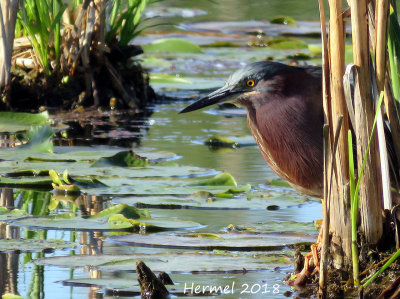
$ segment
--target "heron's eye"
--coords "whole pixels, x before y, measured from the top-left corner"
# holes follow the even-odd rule
[[[250,79],[246,81],[246,86],[249,87],[254,87],[255,85],[255,81],[252,79]]]

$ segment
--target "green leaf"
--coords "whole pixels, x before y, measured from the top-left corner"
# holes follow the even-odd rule
[[[63,184],[58,174],[55,170],[51,169],[50,171],[49,169],[49,175],[51,178],[54,184],[59,185],[59,186],[63,185]]]
[[[296,23],[294,19],[288,16],[275,16],[277,17],[273,17],[270,21],[271,24],[278,24],[294,26],[296,25]]]
[[[0,132],[16,132],[25,131],[29,129],[33,126],[40,126],[49,124],[49,116],[47,111],[41,113],[35,114],[30,113],[10,112],[0,112]]]
[[[8,293],[6,293],[2,295],[2,299],[25,299],[22,296],[14,294]]]
[[[215,135],[208,138],[204,141],[205,145],[207,145],[213,147],[229,147],[234,148],[238,146],[237,142],[227,137],[218,135]]]
[[[118,204],[120,205],[115,205],[108,208],[94,215],[89,217],[89,218],[94,219],[98,218],[109,217],[115,214],[120,214],[127,218],[128,219],[137,219],[145,215],[139,210],[135,208],[125,204]]]
[[[193,84],[192,81],[186,79],[175,75],[161,74],[150,74],[150,82],[151,84],[158,83],[178,84]]]
[[[190,53],[194,54],[199,53],[204,53],[200,46],[189,41],[181,39],[176,39],[173,38],[169,39],[163,39],[157,40],[152,43],[147,45],[143,45],[142,47],[145,52],[153,52],[174,53],[172,54],[179,53]]]
[[[144,158],[138,155],[131,151],[122,151],[110,157],[105,157],[101,158],[90,166],[93,167],[100,167],[110,166],[133,167],[144,167],[148,165],[149,164],[147,158]]]
[[[224,172],[224,173],[219,174],[210,179],[202,180],[189,184],[187,185],[190,186],[237,186],[237,184],[233,176],[228,173]]]
[[[308,48],[308,44],[305,42],[301,40],[293,38],[284,37],[280,37],[267,41],[266,43],[268,46],[274,49],[304,49]]]

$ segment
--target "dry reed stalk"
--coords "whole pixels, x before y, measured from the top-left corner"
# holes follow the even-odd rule
[[[389,14],[389,1],[385,0],[377,0],[375,8],[375,53],[376,77],[377,93],[373,98],[377,98],[379,93],[384,92],[386,75],[387,55],[386,45],[387,45],[388,18]],[[384,208],[385,209],[391,210],[392,206],[391,186],[389,173],[390,173],[389,169],[388,154],[386,144],[386,138],[384,130],[383,111],[381,110],[378,116],[377,123],[378,140],[381,166],[382,185]],[[391,103],[388,103],[389,99],[384,99],[386,108]],[[370,30],[372,30],[372,26],[370,24]]]
[[[332,164],[330,168],[329,157],[329,133],[330,135],[329,128],[330,109],[329,90],[329,65],[328,44],[326,30],[326,21],[323,0],[318,0],[319,6],[321,29],[322,57],[323,79],[322,77],[323,100],[325,123],[323,131],[324,141],[324,189],[323,212],[322,238],[321,251],[320,271],[319,284],[320,288],[319,292],[324,298],[326,295],[326,286],[328,262],[329,238],[329,207],[328,205],[329,201],[330,186],[331,176],[327,175],[331,172]]]
[[[17,14],[18,6],[18,0],[0,0],[0,7],[0,87],[4,87],[8,86],[11,82],[11,61],[13,48],[13,44],[15,31],[15,26]]]
[[[353,53],[353,57],[354,63],[357,67],[359,76],[355,77],[354,100],[355,120],[356,126],[354,129],[356,137],[357,151],[357,159],[358,169],[360,170],[364,161],[364,157],[367,151],[369,137],[372,132],[372,127],[375,113],[371,93],[370,71],[369,60],[368,30],[367,17],[367,0],[351,0],[351,14]],[[381,204],[378,199],[381,188],[378,173],[378,167],[375,142],[372,142],[365,163],[364,173],[361,178],[360,191],[359,193],[361,218],[361,228],[368,244],[377,244],[382,235],[383,230],[382,227]]]
[[[335,176],[332,180],[332,191],[329,196],[327,204],[332,208],[329,209],[330,229],[332,233],[331,247],[331,253],[335,268],[343,268],[344,265],[349,265],[351,260],[351,224],[349,207],[350,207],[349,187],[348,160],[347,132],[349,128],[348,115],[345,100],[342,80],[344,73],[344,30],[342,14],[342,1],[338,0],[329,0],[330,11],[329,46],[330,89],[331,97],[331,120],[330,128],[336,128],[339,116],[343,116],[342,128],[338,140],[337,152],[335,156],[334,171]],[[332,156],[328,159],[333,159]]]
[[[378,0],[375,5],[373,5],[375,1],[371,1],[369,5],[370,18],[370,22],[373,26],[370,25],[370,32],[372,27],[376,27],[376,36],[371,36],[370,41],[372,46],[371,51],[375,53],[376,61],[376,75],[378,92],[384,91],[384,101],[386,114],[389,121],[390,129],[393,143],[393,147],[397,160],[400,161],[400,125],[395,102],[390,84],[390,68],[387,55],[387,47],[389,12],[389,1],[385,0]],[[389,208],[390,205],[385,204],[385,208]],[[375,15],[373,16],[374,9],[375,7]]]

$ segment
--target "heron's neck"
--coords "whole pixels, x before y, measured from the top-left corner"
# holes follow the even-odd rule
[[[309,99],[303,99],[298,97],[272,100],[263,103],[257,107],[251,105],[247,105],[248,113],[248,123],[251,131],[265,159],[272,169],[280,176],[301,189],[318,189],[322,184],[323,159],[322,136],[322,128],[323,124],[322,111],[317,110]],[[308,193],[315,196],[318,191]]]

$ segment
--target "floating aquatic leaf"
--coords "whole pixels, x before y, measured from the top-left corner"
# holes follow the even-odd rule
[[[269,179],[268,182],[269,185],[281,187],[291,187],[289,183],[288,182],[284,180],[279,178],[280,179]]]
[[[91,231],[89,230],[104,231],[126,230],[135,231],[141,230],[144,231],[155,231],[192,228],[200,226],[200,224],[192,221],[185,221],[176,219],[158,218],[150,218],[149,215],[133,207],[122,204],[120,205],[112,206],[88,218],[76,217],[72,214],[63,214],[47,217],[27,217],[23,219],[16,219],[12,224],[21,226],[48,229]]]
[[[269,221],[265,222],[262,222],[251,225],[252,226],[240,225],[238,226],[230,225],[226,228],[230,231],[236,231],[241,232],[243,231],[259,233],[270,233],[268,232],[277,233],[281,232],[284,233],[291,233],[300,232],[311,235],[315,236],[318,232],[316,228],[314,223],[310,222],[305,222],[283,221]]]
[[[188,186],[233,186],[237,187],[237,184],[233,176],[228,173],[224,172],[224,173],[217,174],[217,175],[210,179],[202,180],[192,183],[188,184]]]
[[[35,263],[72,268],[89,267],[105,271],[134,271],[136,268],[136,261],[141,260],[156,273],[162,271],[171,273],[190,272],[243,272],[243,266],[249,271],[256,270],[263,270],[280,266],[287,266],[290,262],[289,258],[284,264],[276,265],[275,254],[272,261],[268,262],[268,258],[269,254],[261,255],[265,258],[261,259],[259,255],[241,255],[230,253],[229,252],[224,255],[209,253],[182,253],[133,254],[125,255],[95,255],[91,256],[85,255],[63,256],[53,257],[36,260]]]
[[[170,230],[185,229],[199,227],[202,225],[192,221],[185,221],[177,219],[159,218],[151,218],[129,219],[121,214],[114,214],[116,215],[111,215],[108,221],[109,223],[118,227],[125,224],[131,224],[132,228],[144,232]]]
[[[108,222],[108,219],[89,219],[78,217],[69,218],[61,219],[63,218],[41,217],[29,217],[22,219],[12,221],[13,225],[17,225],[19,226],[40,229],[70,230],[77,231],[109,231],[128,230],[132,228],[132,224],[126,223],[121,223],[117,224]]]
[[[27,216],[26,212],[22,210],[16,209],[9,211],[7,207],[0,207],[0,221],[5,221],[12,220],[25,217]]]
[[[149,163],[147,159],[136,154],[132,151],[122,151],[110,157],[103,157],[91,165],[91,167],[102,167],[111,166],[132,167],[144,167],[148,165]]]
[[[9,112],[0,112],[0,132],[15,132],[24,131],[29,129],[33,126],[41,126],[49,124],[49,116],[47,111],[36,114],[29,113]]]
[[[171,38],[172,39],[163,39],[157,40],[150,44],[146,45],[142,45],[143,50],[146,52],[154,52],[175,53],[173,54],[180,53],[203,53],[203,50],[198,45],[188,41],[187,40]]]
[[[287,55],[286,57],[287,59],[296,60],[310,60],[312,58],[309,54],[298,52],[293,55]]]
[[[58,249],[71,248],[76,247],[79,243],[73,243],[57,239],[40,240],[32,239],[0,239],[0,252],[19,251],[27,252],[40,251],[54,249]]]
[[[235,141],[227,137],[222,136],[218,135],[215,135],[208,138],[204,141],[205,144],[212,147],[228,147],[235,148],[239,145]]]
[[[69,286],[80,287],[94,287],[92,286],[101,287],[105,287],[109,288],[122,289],[131,288],[135,287],[139,295],[140,293],[140,288],[137,279],[105,278],[104,279],[100,278],[78,278],[76,279],[70,279],[62,281],[63,285]]]
[[[270,19],[270,23],[272,24],[276,24],[287,25],[294,26],[296,25],[296,21],[292,18],[287,16],[277,16]]]
[[[192,234],[186,235],[159,235],[155,238],[150,235],[131,235],[113,236],[108,239],[116,242],[134,246],[156,247],[182,249],[209,250],[216,250],[214,249],[242,251],[277,250],[287,247],[294,247],[297,242],[315,242],[316,237],[297,233],[262,233],[264,234],[237,232],[236,233],[217,234],[222,238],[199,238]]]
[[[51,186],[52,181],[50,178],[42,177],[22,177],[16,178],[0,177],[0,186],[5,187],[13,187],[28,188],[32,187],[45,188],[50,188]]]
[[[304,49],[308,47],[307,43],[301,40],[293,38],[285,37],[280,37],[272,40],[266,41],[266,44],[270,47],[276,49]]]
[[[318,45],[312,44],[308,44],[308,49],[310,50],[311,54],[315,55],[316,56],[320,56],[322,53],[322,47],[319,43]]]
[[[219,209],[234,210],[238,209],[242,210],[255,209],[261,210],[268,209],[268,207],[275,206],[279,209],[291,206],[297,206],[303,203],[305,199],[297,196],[283,196],[280,194],[274,196],[270,194],[267,198],[253,193],[247,194],[243,194],[232,196],[232,194],[228,197],[219,197],[220,194],[226,194],[224,193],[220,193],[216,195],[206,191],[200,191],[190,195],[169,195],[129,196],[114,198],[112,201],[119,204],[126,204],[134,206],[150,208],[162,208],[166,209],[171,208],[181,208],[212,209]]]
[[[96,214],[91,216],[90,218],[93,219],[100,218],[109,217],[114,214],[120,214],[129,219],[137,219],[144,216],[143,212],[131,206],[124,204],[117,204],[119,205],[114,205],[108,208],[103,210]]]
[[[151,74],[150,77],[150,83],[153,84],[161,83],[174,84],[192,84],[192,81],[189,80],[181,77],[180,76],[165,74]]]

